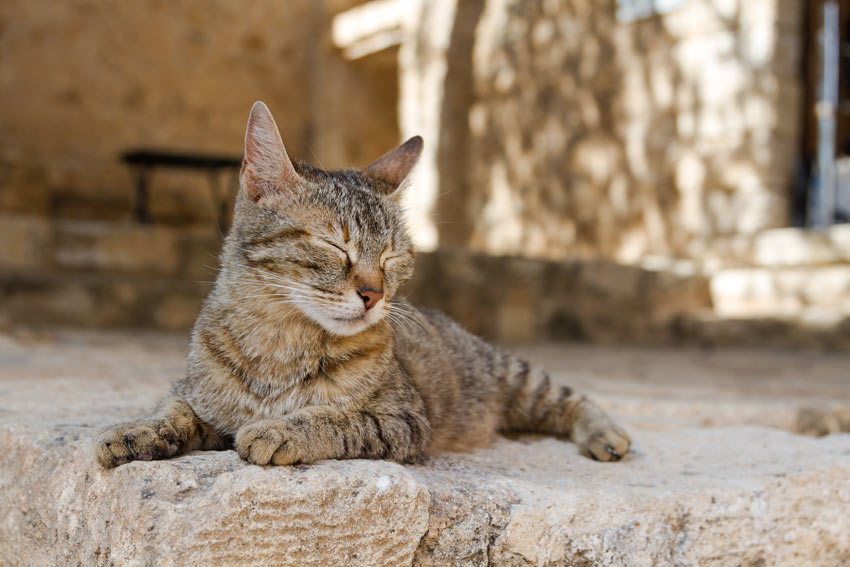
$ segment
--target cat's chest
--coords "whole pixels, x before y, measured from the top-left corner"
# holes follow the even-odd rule
[[[281,373],[260,374],[242,379],[220,375],[220,380],[215,380],[212,386],[204,389],[199,405],[203,406],[203,419],[220,431],[234,435],[242,425],[261,419],[282,418],[306,407],[320,405],[331,405],[337,407],[347,407],[355,402],[353,394],[317,375],[304,375],[299,371],[295,371],[291,374],[284,373],[287,367],[276,367]]]
[[[228,333],[222,331],[205,338],[211,351],[222,353],[221,358],[214,358],[205,391],[206,416],[219,430],[233,434],[244,424],[260,419],[283,417],[308,406],[327,405],[343,408],[352,407],[369,392],[379,371],[378,364],[363,364],[363,356],[335,356],[321,349],[311,348],[307,345],[288,342],[266,343],[261,351],[253,350]]]
[[[308,406],[332,406],[343,409],[359,408],[383,381],[386,374],[392,370],[392,331],[379,325],[370,332],[348,337],[330,336],[314,325],[285,322],[269,313],[240,312],[221,317],[217,323],[204,326],[193,339],[193,379],[187,394],[203,419],[223,432],[233,434],[243,425],[259,419],[284,417]]]
[[[244,406],[265,417],[273,417],[288,413],[309,405],[325,404],[345,396],[345,391],[336,384],[329,382],[323,375],[324,355],[316,350],[289,343],[282,343],[269,346],[259,353],[246,351],[247,364],[244,372],[236,377],[241,390],[247,395],[241,397]]]

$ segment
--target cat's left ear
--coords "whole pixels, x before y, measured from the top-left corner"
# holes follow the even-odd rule
[[[402,192],[404,182],[417,162],[422,152],[423,146],[423,139],[419,136],[414,136],[396,148],[388,152],[363,169],[364,173],[383,182],[383,193],[396,196]]]
[[[250,199],[258,203],[290,194],[301,186],[301,180],[286,151],[277,126],[268,107],[262,101],[257,101],[252,107],[246,131],[244,157],[240,177],[240,181]]]

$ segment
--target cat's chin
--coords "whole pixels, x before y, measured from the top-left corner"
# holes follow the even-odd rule
[[[360,333],[368,329],[380,320],[380,318],[376,318],[368,313],[362,317],[349,319],[343,318],[337,318],[319,322],[320,325],[327,331],[335,335],[344,336],[352,336]]]
[[[347,318],[343,317],[333,317],[323,313],[306,313],[312,320],[326,331],[334,335],[341,336],[352,336],[361,333],[376,324],[383,318],[383,314],[375,310],[371,310],[358,317]]]
[[[373,322],[368,322],[364,316],[363,318],[351,320],[339,319],[341,320],[335,320],[332,325],[322,325],[329,332],[336,335],[345,336],[352,336],[364,331],[372,326]]]

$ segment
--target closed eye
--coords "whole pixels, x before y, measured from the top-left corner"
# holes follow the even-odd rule
[[[339,245],[329,240],[323,238],[319,238],[316,240],[327,247],[331,247],[340,253],[341,253],[341,257],[345,259],[350,262],[350,257],[348,251]]]

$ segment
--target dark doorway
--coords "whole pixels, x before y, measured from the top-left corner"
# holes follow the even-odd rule
[[[804,48],[802,60],[802,78],[804,82],[803,103],[803,128],[801,146],[801,159],[792,197],[792,223],[798,227],[805,224],[809,202],[809,189],[813,183],[816,170],[818,147],[818,118],[816,110],[820,95],[822,50],[819,34],[823,24],[823,7],[827,0],[811,0],[805,3],[804,27]],[[839,76],[839,103],[836,109],[836,134],[834,151],[836,156],[850,156],[850,0],[838,0],[839,10],[840,55]],[[834,222],[849,222],[850,218],[843,218],[850,213],[838,207]]]

